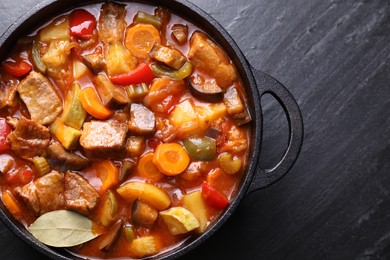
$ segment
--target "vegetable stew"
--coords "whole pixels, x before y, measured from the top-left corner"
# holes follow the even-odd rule
[[[166,9],[139,3],[122,3],[109,2],[84,6],[60,15],[30,34],[18,40],[14,49],[0,66],[0,197],[7,210],[41,242],[50,246],[67,248],[73,254],[85,257],[110,258],[122,257],[139,258],[160,254],[202,234],[213,223],[232,200],[246,168],[249,149],[251,119],[242,82],[234,65],[222,48],[200,28]]]

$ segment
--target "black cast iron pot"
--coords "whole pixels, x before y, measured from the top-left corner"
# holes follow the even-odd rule
[[[261,189],[274,183],[286,174],[295,162],[299,154],[303,140],[303,126],[302,117],[298,106],[293,97],[283,85],[273,78],[253,68],[248,62],[230,35],[212,17],[196,6],[186,0],[154,0],[139,1],[148,4],[162,6],[190,21],[205,31],[222,46],[234,63],[244,83],[248,99],[248,103],[252,119],[251,145],[247,168],[236,193],[230,204],[223,212],[217,221],[212,224],[202,235],[187,241],[179,247],[149,259],[172,259],[183,255],[202,243],[215,232],[216,232],[235,210],[242,199],[250,192]],[[281,160],[272,169],[262,169],[259,165],[259,158],[262,141],[262,114],[260,98],[267,93],[272,95],[280,104],[286,115],[289,127],[289,139],[287,148]],[[78,6],[101,1],[63,0],[48,0],[36,6],[16,21],[0,38],[0,60],[4,59],[11,49],[17,39],[53,17]],[[75,259],[66,250],[53,248],[44,245],[38,241],[21,225],[17,221],[0,202],[0,217],[7,227],[12,230],[15,234],[35,249],[54,259]]]

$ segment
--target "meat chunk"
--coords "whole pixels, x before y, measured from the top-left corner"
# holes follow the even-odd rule
[[[84,178],[80,175],[69,171],[65,175],[65,192],[66,208],[72,210],[76,211],[82,214],[86,215],[95,207],[97,203],[99,198],[99,194],[91,184]]]
[[[22,198],[24,202],[31,211],[35,216],[39,216],[47,212],[66,208],[65,207],[64,186],[64,179],[63,175],[54,171],[49,173],[22,187],[17,187],[15,190],[18,195]]]
[[[88,157],[105,158],[115,158],[122,157],[125,153],[125,140],[128,127],[125,123],[121,123],[117,121],[90,121],[92,122],[85,123],[83,129],[82,134],[80,138],[80,143],[86,152]]]
[[[0,109],[4,108],[5,107],[12,107],[16,105],[15,99],[15,95],[17,87],[17,82],[18,81],[9,79],[9,80],[0,81]]]
[[[49,163],[52,168],[57,168],[62,171],[71,170],[81,170],[89,166],[90,161],[88,159],[74,153],[71,153],[67,151],[66,150],[62,145],[56,142],[54,142],[47,148],[47,152],[49,156]]]
[[[55,92],[51,83],[46,77],[39,73],[35,72],[31,72],[23,81],[18,84],[17,90],[19,93],[21,98],[26,105],[31,117],[31,120],[42,125],[47,125],[53,122],[58,115],[62,112],[62,102]]]
[[[188,58],[192,63],[198,70],[215,79],[217,83],[221,88],[225,89],[231,85],[235,81],[237,77],[237,73],[234,67],[225,52],[203,33],[196,31],[192,36],[190,42],[190,49],[188,53]]]
[[[123,38],[124,32],[126,27],[126,23],[125,19],[126,13],[125,6],[111,2],[102,5],[99,20],[99,36],[103,44],[108,44],[116,42],[121,42]]]
[[[133,103],[132,105],[131,103],[130,114],[129,129],[133,134],[137,134],[141,135],[146,134],[151,134],[155,132],[155,118],[154,113],[141,104]]]
[[[29,120],[23,117],[21,117],[16,125],[16,129],[8,135],[8,139],[11,145],[12,151],[17,155],[23,158],[31,158],[35,156],[40,156],[44,153],[49,144],[50,140],[50,134],[47,128],[32,120]]]

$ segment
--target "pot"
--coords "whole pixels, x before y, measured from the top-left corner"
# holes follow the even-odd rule
[[[158,5],[162,6],[192,22],[212,36],[227,53],[234,63],[244,83],[248,100],[248,104],[252,120],[251,145],[247,168],[236,193],[230,204],[216,221],[201,235],[185,242],[181,246],[162,254],[149,258],[153,259],[173,259],[181,256],[198,246],[219,229],[234,211],[242,199],[249,193],[266,187],[274,183],[284,176],[294,164],[300,152],[303,140],[303,124],[300,110],[294,98],[290,93],[280,82],[268,75],[253,68],[249,63],[232,38],[223,27],[204,11],[186,0],[178,0],[174,1],[158,1]],[[271,94],[279,103],[286,115],[289,127],[289,138],[288,145],[281,160],[272,169],[264,169],[259,166],[259,156],[261,151],[263,118],[260,98],[265,94]],[[38,25],[52,17],[78,6],[100,1],[60,0],[48,0],[36,6],[21,17],[0,37],[0,59],[2,60],[19,37],[34,29],[34,25]],[[44,254],[55,259],[74,259],[75,257],[63,249],[57,249],[46,246],[38,241],[21,225],[14,218],[7,210],[1,202],[0,218],[10,230],[32,247]],[[144,3],[154,4],[152,0],[145,0]]]

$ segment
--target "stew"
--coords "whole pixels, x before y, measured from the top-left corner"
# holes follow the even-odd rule
[[[0,176],[1,200],[9,211],[19,221],[38,239],[49,246],[64,247],[76,255],[104,258],[126,257],[139,258],[163,253],[204,232],[230,203],[245,171],[249,147],[251,119],[248,110],[243,84],[234,65],[223,49],[204,32],[193,24],[163,8],[137,3],[122,4],[110,2],[81,7],[59,16],[30,34],[18,40],[14,49],[0,67]]]

